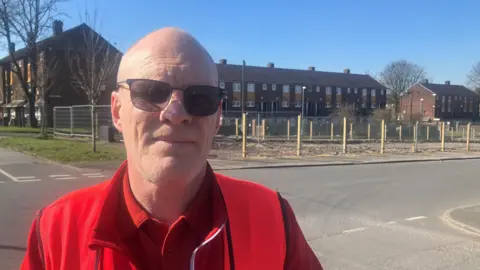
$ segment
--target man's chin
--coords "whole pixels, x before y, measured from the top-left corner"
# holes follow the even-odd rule
[[[164,180],[169,181],[175,178],[187,178],[195,172],[197,166],[196,162],[192,159],[192,156],[188,157],[166,156],[162,157],[144,157],[140,165],[142,169],[145,180],[152,182],[161,182]]]

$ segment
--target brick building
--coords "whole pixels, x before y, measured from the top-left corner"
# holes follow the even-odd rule
[[[94,35],[99,35],[95,31],[86,24],[82,24],[70,29],[63,31],[63,22],[56,20],[53,24],[51,36],[37,43],[38,54],[37,55],[37,63],[38,67],[37,76],[36,111],[37,119],[40,120],[41,105],[43,104],[40,93],[43,87],[48,87],[48,95],[45,100],[48,124],[51,126],[53,122],[53,107],[60,106],[83,105],[88,103],[86,95],[82,93],[78,93],[70,84],[70,71],[66,56],[66,50],[75,50],[77,46],[85,44],[85,36],[90,33]],[[0,123],[8,124],[10,119],[14,125],[24,125],[28,116],[28,106],[24,91],[21,87],[20,82],[16,75],[11,71],[14,66],[11,57],[7,56],[0,60]],[[28,62],[27,50],[24,48],[15,52],[15,57],[28,84],[30,84],[30,65]],[[116,86],[116,72],[114,72],[115,76],[110,77],[102,88],[106,89],[101,97],[99,104],[110,104],[110,93]],[[112,45],[104,40],[114,51],[120,52]],[[49,69],[56,64],[56,68]]]
[[[385,108],[386,102],[386,87],[367,75],[359,74],[352,74],[348,68],[342,72],[330,72],[316,71],[314,66],[304,70],[277,68],[270,62],[266,67],[237,65],[227,64],[227,60],[221,59],[217,66],[219,74],[219,87],[226,89],[227,95],[223,110],[227,116],[240,115],[242,104],[242,72],[243,80],[244,108],[246,112],[260,112],[268,115],[297,114],[301,112],[302,102],[302,92],[304,96],[304,104],[305,116],[326,116],[343,106],[349,106],[355,109],[357,115],[368,115],[373,110],[379,108]]]
[[[479,114],[479,97],[476,93],[461,85],[452,85],[449,80],[442,84],[436,84],[426,81],[422,83],[416,83],[407,90],[405,94],[401,96],[400,103],[400,118],[404,120],[427,120],[440,121],[445,119],[450,120],[474,120],[478,118]]]

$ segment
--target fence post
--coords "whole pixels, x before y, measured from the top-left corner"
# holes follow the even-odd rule
[[[73,129],[74,125],[73,118],[74,120],[73,115],[73,111],[72,107],[69,108],[70,110],[69,109],[70,113],[70,136],[73,136]]]
[[[472,132],[473,130],[472,139],[475,139],[475,133],[476,135],[475,128],[474,129],[473,127]]]
[[[335,139],[334,138],[334,124],[332,120],[330,121],[332,121],[331,124],[331,140]]]
[[[430,127],[431,126],[427,126],[426,137],[426,141],[429,141]]]
[[[310,120],[310,140],[314,139],[313,138],[313,122],[314,121]]]
[[[381,125],[381,140],[380,153],[383,154],[385,149],[385,126],[384,122],[385,122],[382,118]]]
[[[300,156],[301,154],[301,137],[302,125],[300,124],[303,120],[301,115],[298,116],[297,134],[297,156]]]
[[[239,133],[239,119],[237,118],[235,118],[235,129],[236,139],[238,139]]]
[[[444,152],[445,150],[445,122],[442,122],[441,127],[441,135],[440,133],[441,139],[441,152]]]
[[[372,124],[368,123],[367,130],[367,139],[370,140],[371,136],[371,125]]]
[[[402,141],[402,125],[400,125],[399,132],[399,140]]]
[[[246,138],[248,129],[246,125],[247,125],[246,117],[246,113],[243,113],[242,116],[242,126],[243,130],[242,135],[242,158],[246,158],[247,155],[246,150]]]
[[[290,138],[290,120],[287,120],[287,140],[291,139]]]
[[[346,154],[347,152],[347,121],[346,117],[344,117],[343,122],[343,154]]]
[[[467,128],[467,132],[466,145],[466,149],[467,153],[469,151],[470,141],[470,131],[471,123],[468,123]]]
[[[465,128],[462,128],[462,139],[465,139]]]
[[[256,125],[256,121],[254,118],[252,121],[252,137],[255,137],[256,131],[256,127],[257,129]]]
[[[350,128],[349,133],[351,141],[353,138],[353,123],[354,122],[350,123]]]
[[[417,120],[414,127],[414,142],[412,152],[417,152],[418,140],[418,127],[419,123]]]
[[[266,122],[266,120],[264,119],[262,119],[262,140],[265,140]]]
[[[453,143],[454,139],[454,130],[452,126],[451,131],[451,140]]]

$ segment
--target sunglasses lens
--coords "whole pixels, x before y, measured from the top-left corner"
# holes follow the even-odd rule
[[[131,98],[134,106],[141,110],[153,112],[158,111],[165,107],[168,101],[171,94],[171,88],[169,85],[159,81],[143,80],[135,80],[130,84]]]
[[[221,100],[221,96],[218,88],[211,86],[190,86],[185,90],[184,97],[185,107],[188,113],[195,116],[206,116],[213,115],[218,109]]]

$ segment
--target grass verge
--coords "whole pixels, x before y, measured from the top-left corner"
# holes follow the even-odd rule
[[[114,144],[98,143],[96,152],[92,152],[91,142],[82,141],[66,140],[52,138],[46,139],[35,137],[8,137],[6,138],[0,138],[0,147],[7,148],[18,151],[27,153],[62,163],[83,162],[101,161],[122,160],[125,158],[125,150],[119,145]]]
[[[23,127],[11,126],[0,126],[0,135],[2,132],[7,133],[40,133],[40,128]]]

